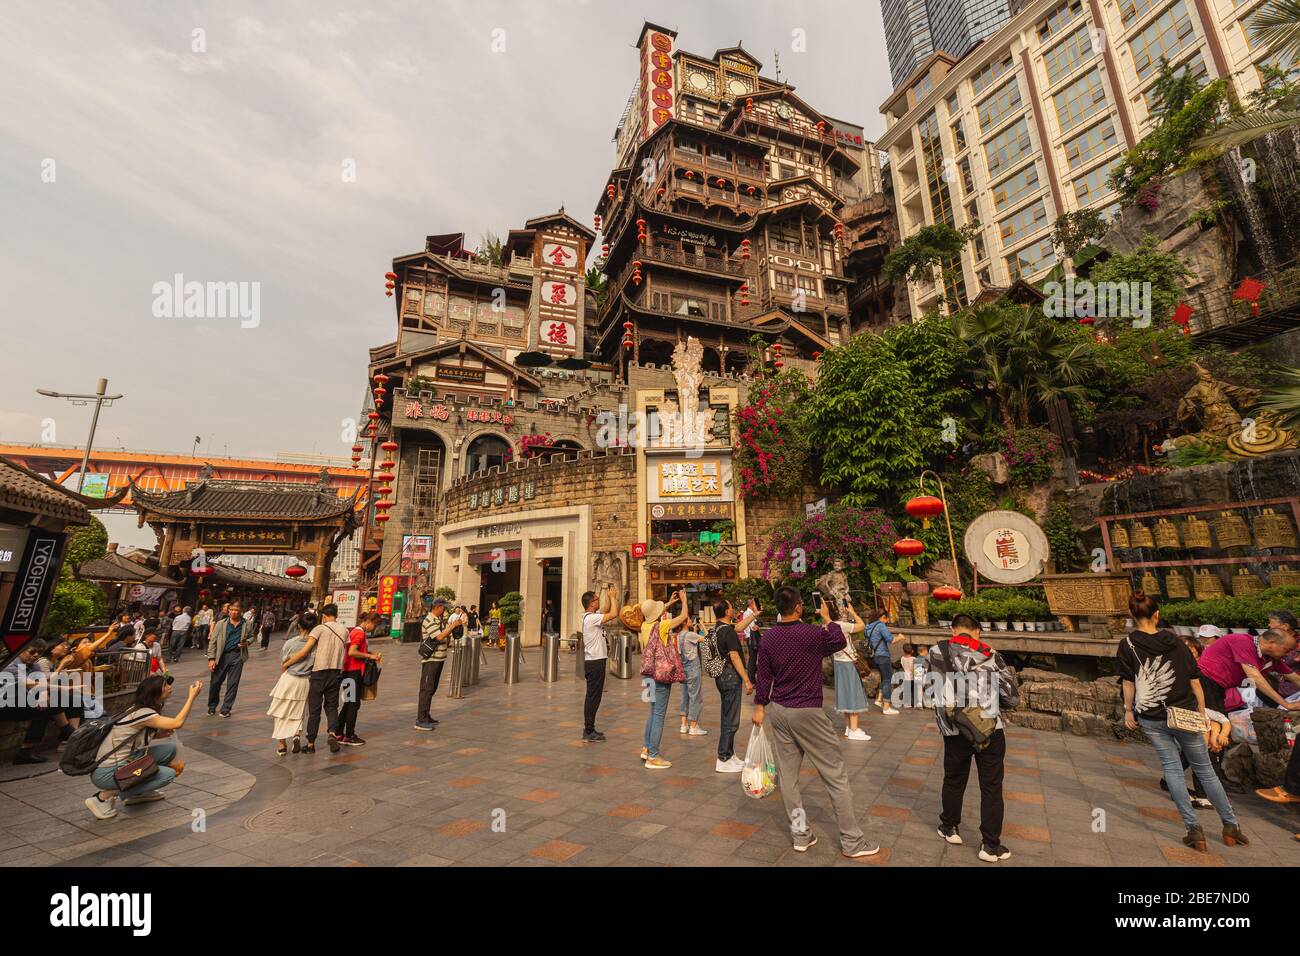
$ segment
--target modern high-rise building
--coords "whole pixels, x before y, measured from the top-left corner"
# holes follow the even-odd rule
[[[997,32],[1009,17],[1008,0],[882,0],[882,13],[892,80],[896,88],[902,85],[933,52],[940,51],[959,58],[984,38]]]
[[[964,58],[933,52],[881,107],[889,127],[876,143],[888,156],[900,235],[905,240],[927,224],[981,225],[963,254],[952,292],[959,301],[970,301],[983,291],[1007,287],[1018,279],[1037,279],[1057,263],[1051,236],[1053,223],[1062,214],[1087,208],[1112,213],[1119,207],[1108,177],[1123,153],[1138,143],[1158,122],[1156,83],[1162,61],[1199,81],[1228,77],[1239,99],[1261,86],[1263,65],[1295,67],[1249,39],[1251,22],[1264,0],[1026,0],[1004,27]],[[915,316],[940,303],[944,292],[937,282],[910,285],[910,309]]]

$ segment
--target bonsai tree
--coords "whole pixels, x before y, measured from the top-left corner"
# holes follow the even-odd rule
[[[434,593],[435,599],[442,598],[449,602],[454,604],[456,600],[456,594],[453,588],[447,586],[443,586],[436,589]]]
[[[501,620],[507,629],[517,628],[520,621],[520,604],[523,596],[517,591],[511,591],[502,596],[498,602],[498,606],[501,612]]]

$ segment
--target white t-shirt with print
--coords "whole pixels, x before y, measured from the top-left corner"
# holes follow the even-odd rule
[[[583,614],[582,627],[585,660],[598,660],[607,659],[608,653],[603,628],[601,621],[603,616],[598,612],[588,612]]]

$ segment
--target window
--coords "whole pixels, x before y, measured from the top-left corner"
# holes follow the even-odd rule
[[[1094,69],[1056,94],[1053,98],[1061,131],[1066,132],[1078,126],[1081,122],[1105,108],[1106,104],[1106,96],[1099,71]]]
[[[1112,191],[1106,184],[1108,175],[1120,161],[1118,159],[1113,162],[1102,164],[1083,176],[1072,181],[1077,203],[1082,208],[1098,201]]]
[[[687,140],[679,140],[676,144],[676,150],[697,156],[700,156],[700,147],[698,143]]]
[[[981,287],[986,288],[990,287],[992,285],[991,276],[989,270],[986,268],[980,270],[977,274],[977,278]]]
[[[1055,252],[1050,238],[1045,238],[1007,257],[1006,262],[1012,281],[1041,272],[1055,264],[1056,260]]]
[[[959,169],[963,190],[963,195],[969,195],[974,192],[974,187],[973,176],[970,163],[968,158],[963,158],[959,163]]]
[[[725,148],[710,144],[708,147],[708,157],[710,161],[719,162],[725,164],[729,164],[731,159],[731,154],[729,150]]]
[[[797,278],[797,285],[799,289],[810,295],[819,296],[817,279],[811,276],[799,275]]]
[[[939,128],[936,114],[932,109],[918,126],[921,140],[923,166],[925,170],[931,205],[931,209],[934,222],[943,222],[950,226],[954,224],[951,199],[945,175],[947,173],[939,133]]]
[[[954,91],[946,100],[948,114],[950,118],[955,117],[960,111],[958,97]]]
[[[792,292],[795,286],[794,275],[790,273],[779,271],[775,271],[775,285],[778,290],[785,292]]]
[[[798,170],[794,167],[783,163],[778,165],[778,174],[777,178],[783,180],[795,178],[798,174]]]
[[[1065,26],[1082,13],[1082,0],[1068,0],[1038,23],[1037,28],[1038,37],[1040,41],[1045,41],[1058,32]]]
[[[1114,147],[1117,143],[1117,137],[1113,119],[1107,119],[1065,144],[1065,153],[1068,166],[1072,170]]]
[[[1022,199],[1040,188],[1040,181],[1036,164],[1031,164],[1016,174],[1003,181],[993,188],[993,196],[995,211],[1000,213],[1013,206]]]
[[[1138,79],[1146,79],[1159,65],[1161,58],[1168,59],[1194,41],[1194,32],[1184,0],[1179,1],[1157,17],[1129,42]]]
[[[971,81],[974,92],[977,96],[994,82],[1013,68],[1013,59],[1011,54],[1008,52],[999,59],[988,64],[973,76]]]
[[[1022,105],[1018,81],[1014,76],[1009,82],[978,105],[977,110],[981,132],[988,133]]]
[[[1173,74],[1180,77],[1190,70],[1192,76],[1196,81],[1198,87],[1203,85],[1208,76],[1208,72],[1202,53],[1198,51],[1197,53],[1173,69]],[[1156,84],[1153,83],[1142,95],[1149,114],[1159,110],[1162,106]]]
[[[978,203],[974,201],[966,205],[965,209],[966,221],[967,223],[979,221]]]
[[[973,243],[974,257],[977,262],[982,261],[988,257],[987,248],[983,237],[983,233],[978,233],[974,236]]]
[[[933,82],[931,76],[927,73],[914,87],[914,97],[916,101],[920,100],[933,88]]]
[[[998,225],[1003,249],[1017,243],[1047,225],[1047,215],[1044,202],[1040,200],[1000,221]]]
[[[986,162],[990,176],[996,176],[1005,168],[1013,164],[1028,153],[1032,147],[1026,118],[1020,120],[985,143]]]
[[[497,436],[485,435],[477,438],[470,443],[466,456],[466,474],[471,474],[506,464],[512,457],[511,446]]]
[[[1119,7],[1123,24],[1126,29],[1131,26],[1155,5],[1156,0],[1120,0]]]
[[[803,254],[801,237],[799,232],[782,226],[775,226],[769,232],[769,244],[774,251],[788,252],[797,255]]]
[[[1073,73],[1076,68],[1091,56],[1092,51],[1089,31],[1090,27],[1086,24],[1081,26],[1064,40],[1053,47],[1044,54],[1043,59],[1049,85]]]
[[[956,152],[960,152],[966,148],[967,143],[962,122],[959,120],[950,126],[954,143],[954,148]]]

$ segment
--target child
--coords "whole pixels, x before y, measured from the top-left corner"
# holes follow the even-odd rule
[[[837,620],[846,639],[845,647],[833,654],[833,667],[835,694],[835,711],[846,716],[846,725],[844,735],[849,740],[866,742],[872,738],[858,727],[860,715],[868,711],[869,706],[862,680],[854,663],[857,653],[853,643],[853,635],[863,633],[865,624],[852,605],[846,602],[846,614],[840,614],[834,600],[827,598],[826,602],[830,610],[832,620]]]
[[[904,643],[900,663],[904,674],[903,703],[907,706],[916,706],[916,700],[913,693],[914,687],[913,683],[915,670],[916,652],[915,646],[909,643]]]

